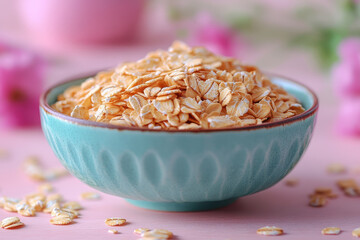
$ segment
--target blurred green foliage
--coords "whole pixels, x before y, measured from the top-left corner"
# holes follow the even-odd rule
[[[172,0],[168,1],[169,17],[173,22],[193,19],[199,11],[209,11],[219,20],[226,23],[243,37],[248,39],[255,44],[264,44],[272,41],[283,42],[283,46],[291,48],[298,47],[304,48],[313,52],[322,68],[328,69],[338,60],[337,49],[343,39],[349,37],[360,37],[360,1],[352,0],[341,0],[329,1],[330,8],[322,7],[314,4],[310,1],[299,1],[297,7],[286,12],[273,12],[259,1],[252,3],[240,8],[235,8],[230,5],[227,10],[225,5],[220,1],[210,1],[213,4],[207,4],[206,10],[203,5],[209,1],[195,0],[191,1]],[[280,23],[269,21],[275,14],[280,14],[283,19]],[[180,28],[178,36],[183,37],[187,36],[186,28]],[[294,27],[283,24],[288,21],[300,26]]]

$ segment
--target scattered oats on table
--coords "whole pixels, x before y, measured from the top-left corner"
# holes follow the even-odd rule
[[[23,199],[19,199],[6,197],[0,197],[0,207],[7,211],[12,212],[16,212],[21,215],[27,217],[32,217],[36,215],[36,212],[40,212],[51,213],[52,218],[50,219],[50,223],[54,225],[67,225],[73,223],[73,219],[77,218],[79,214],[77,210],[83,209],[78,202],[69,202],[62,204],[63,200],[61,195],[57,193],[55,194],[46,195],[46,191],[43,193],[39,193],[39,192],[27,195]],[[1,227],[8,229],[20,227],[24,225],[18,217],[13,217],[5,219],[1,222]],[[50,187],[47,185],[46,189]]]
[[[102,197],[97,193],[91,192],[85,192],[81,194],[81,198],[85,200],[98,200]]]
[[[40,161],[37,157],[33,156],[28,156],[30,157],[27,157],[23,164],[24,168],[25,174],[28,175],[31,179],[39,181],[44,181],[45,179],[45,174],[40,162]]]
[[[18,217],[10,217],[3,219],[1,222],[1,227],[5,229],[11,229],[20,227],[24,226],[24,222],[23,224]]]
[[[352,231],[352,236],[359,238],[360,238],[360,227],[355,229]]]
[[[54,217],[63,216],[68,217],[72,219],[76,218],[80,215],[79,214],[77,211],[73,210],[57,208],[53,208],[53,210],[51,212],[51,216]]]
[[[68,173],[66,169],[62,168],[49,169],[45,169],[42,165],[38,157],[32,156],[30,156],[25,159],[23,166],[26,175],[30,177],[32,180],[39,181],[49,181],[57,179],[64,176],[68,175]]]
[[[28,202],[30,206],[34,208],[36,212],[41,212],[46,206],[46,196],[44,194],[38,193],[34,193],[36,194],[32,194],[25,197],[26,201]]]
[[[65,209],[74,210],[81,210],[82,208],[82,207],[78,202],[74,201],[72,201],[64,203],[62,207]]]
[[[63,200],[63,199],[62,195],[58,193],[53,193],[55,194],[51,194],[47,196],[47,201],[55,201],[62,202]]]
[[[326,205],[328,201],[326,196],[322,195],[315,195],[311,196],[309,203],[309,206],[314,207],[322,207]]]
[[[4,209],[5,211],[12,212],[17,212],[17,207],[16,209],[17,204],[19,204],[21,200],[20,199],[5,197],[1,197],[0,200],[0,207]]]
[[[285,185],[291,187],[297,186],[299,184],[299,180],[294,178],[289,178],[291,179],[286,179],[285,181]]]
[[[50,219],[50,223],[54,225],[68,225],[72,223],[73,221],[73,219],[71,217],[63,215],[59,215],[61,216],[57,216]]]
[[[339,174],[346,173],[347,171],[346,167],[343,164],[339,163],[333,163],[329,165],[328,164],[327,170],[329,173],[334,174]]]
[[[121,226],[125,224],[126,223],[126,219],[118,218],[119,217],[115,217],[113,218],[108,218],[105,220],[105,224],[109,226]]]
[[[147,240],[164,239],[171,239],[173,237],[173,233],[167,230],[163,229],[156,229],[148,231],[147,231],[141,234],[141,239],[143,240]]]
[[[344,179],[337,181],[338,188],[339,187],[345,194],[346,195],[352,197],[356,197],[360,196],[360,187],[356,182],[354,179]]]
[[[119,232],[119,231],[115,229],[112,229],[108,230],[108,232],[114,234],[118,234]]]
[[[267,226],[260,228],[257,230],[257,234],[261,235],[270,236],[276,236],[284,234],[284,232],[282,228],[280,228],[273,226]]]
[[[336,198],[339,196],[335,193],[334,193],[332,189],[327,187],[320,187],[316,188],[313,195],[321,195],[326,197],[327,198]]]
[[[332,189],[327,187],[319,187],[314,190],[314,193],[310,194],[309,196],[310,198],[309,205],[313,207],[322,207],[326,205],[328,201],[328,199],[333,199],[338,197],[338,195],[334,193]]]
[[[70,175],[69,174],[69,172],[64,168],[60,167],[58,168],[57,168],[46,170],[45,175],[46,180],[55,180],[62,177]]]
[[[49,183],[45,183],[43,184],[38,187],[38,191],[44,193],[49,193],[54,191],[54,187]]]
[[[327,196],[331,194],[332,194],[332,190],[331,188],[323,187],[317,187],[315,190],[315,194],[323,195]]]
[[[322,229],[321,233],[324,235],[339,235],[341,233],[341,229],[337,227],[327,227],[323,229]]]
[[[144,228],[137,228],[139,229],[135,229],[134,232],[135,234],[140,235],[151,230],[152,229]]]
[[[130,62],[122,64],[115,69],[99,73],[94,77],[88,79],[79,86],[72,86],[59,96],[57,101],[52,107],[59,112],[77,118],[127,127],[137,127],[164,130],[184,130],[238,127],[255,125],[282,120],[303,113],[304,109],[295,97],[291,96],[282,88],[274,84],[257,67],[241,64],[235,59],[216,55],[201,47],[191,48],[183,43],[175,41],[168,51],[160,50],[148,53],[146,57],[136,62]]]
[[[16,207],[18,214],[19,214],[26,217],[32,217],[36,215],[36,211],[34,207],[29,205],[28,201],[24,200],[21,200],[16,206]]]

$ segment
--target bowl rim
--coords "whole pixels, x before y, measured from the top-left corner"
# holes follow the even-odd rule
[[[286,119],[274,122],[269,122],[256,125],[241,127],[222,128],[210,129],[167,130],[136,127],[132,127],[120,126],[108,123],[104,123],[81,119],[72,117],[64,114],[57,111],[48,104],[47,99],[48,95],[55,89],[71,82],[92,77],[94,77],[99,71],[94,72],[96,73],[88,74],[84,74],[62,81],[47,88],[43,93],[40,98],[40,106],[46,113],[58,118],[78,125],[96,127],[109,129],[113,129],[117,130],[122,131],[153,132],[180,133],[186,133],[190,132],[199,133],[222,132],[231,131],[245,131],[261,129],[267,129],[291,124],[296,122],[302,120],[306,119],[311,116],[317,111],[319,106],[319,102],[318,98],[314,92],[310,88],[303,84],[290,78],[282,76],[283,75],[263,72],[267,77],[272,78],[277,78],[293,83],[306,89],[310,94],[313,100],[312,106],[307,110],[302,113]]]

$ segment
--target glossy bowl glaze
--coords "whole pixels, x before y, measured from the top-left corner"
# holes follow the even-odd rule
[[[271,76],[272,81],[283,87],[291,94],[297,97],[306,109],[304,113],[282,121],[247,127],[226,129],[181,131],[167,131],[120,127],[73,118],[55,111],[50,106],[55,103],[57,96],[70,86],[78,85],[87,78],[78,79],[60,84],[44,93],[41,100],[41,114],[43,131],[53,150],[64,166],[75,176],[87,184],[101,191],[127,199],[130,203],[145,208],[168,211],[192,211],[205,210],[224,206],[234,201],[239,197],[255,193],[270,187],[286,176],[299,160],[310,142],[315,123],[318,106],[318,100],[314,93],[305,86],[281,77]]]

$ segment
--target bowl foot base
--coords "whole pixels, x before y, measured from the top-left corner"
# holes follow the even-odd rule
[[[223,207],[228,205],[232,203],[238,199],[236,198],[232,198],[225,200],[219,201],[197,202],[160,202],[144,201],[138,200],[126,199],[126,201],[133,205],[143,208],[154,210],[165,211],[183,212],[192,211],[203,211],[215,209]]]

